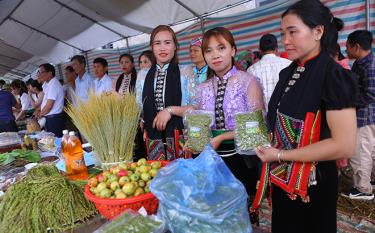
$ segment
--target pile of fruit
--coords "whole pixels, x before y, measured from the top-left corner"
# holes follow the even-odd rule
[[[89,179],[88,184],[90,188],[91,193],[98,197],[103,198],[113,198],[120,199],[130,197],[135,197],[140,195],[145,194],[150,192],[149,185],[151,180],[155,177],[162,166],[161,162],[156,161],[149,163],[145,159],[141,159],[137,162],[129,163],[119,163],[119,165],[111,167],[110,169],[100,174],[95,177]]]

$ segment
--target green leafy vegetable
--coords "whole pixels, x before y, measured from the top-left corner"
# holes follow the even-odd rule
[[[42,159],[41,158],[38,152],[31,150],[16,149],[11,152],[0,154],[0,162],[2,165],[6,165],[9,164],[18,158],[30,161],[31,162],[38,162]]]

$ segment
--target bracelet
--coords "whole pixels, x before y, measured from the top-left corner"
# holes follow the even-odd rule
[[[282,158],[281,158],[283,154],[283,150],[280,149],[277,154],[278,162],[281,163],[282,162]]]
[[[173,111],[171,107],[167,107],[166,109],[171,116],[173,116]]]

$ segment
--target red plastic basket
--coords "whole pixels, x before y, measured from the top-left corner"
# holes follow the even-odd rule
[[[93,202],[100,214],[107,219],[111,220],[128,209],[133,209],[131,210],[138,211],[142,207],[144,207],[149,215],[157,213],[158,203],[158,199],[151,193],[140,195],[136,197],[130,197],[122,199],[114,199],[102,198],[98,197],[91,193],[89,185],[86,185],[84,191],[86,198]],[[160,161],[163,167],[169,163],[168,161]],[[151,163],[155,161],[147,161]]]

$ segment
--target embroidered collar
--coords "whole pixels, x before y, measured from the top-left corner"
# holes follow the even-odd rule
[[[298,66],[303,67],[307,64],[305,63],[307,63],[319,56],[321,53],[320,51],[319,53],[310,58],[304,62],[302,63],[298,60],[296,60],[296,61],[298,65]]]
[[[166,64],[161,68],[159,64],[156,64],[157,71],[160,72],[158,71],[166,72],[169,66],[169,62],[168,64]]]
[[[194,73],[198,75],[205,73],[207,73],[208,67],[208,65],[203,66],[201,69],[198,69],[195,65],[194,69]]]
[[[238,70],[237,69],[234,65],[223,77],[223,80],[229,79],[231,77],[235,74],[236,74]],[[217,81],[221,79],[215,74],[215,76],[214,76]]]

